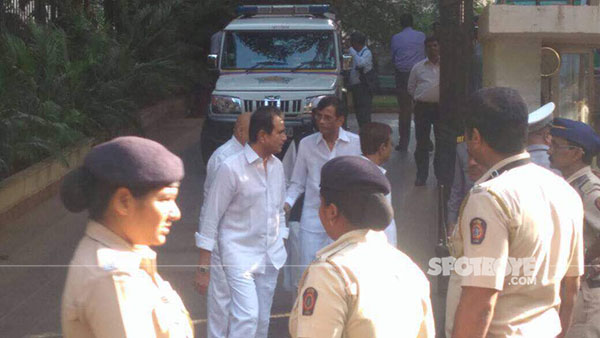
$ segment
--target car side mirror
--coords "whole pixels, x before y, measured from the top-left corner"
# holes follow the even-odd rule
[[[218,66],[218,54],[208,54],[207,59],[208,67],[211,69],[216,69]]]
[[[352,64],[353,58],[351,55],[343,55],[343,63],[342,67],[344,71],[350,70],[352,68]]]

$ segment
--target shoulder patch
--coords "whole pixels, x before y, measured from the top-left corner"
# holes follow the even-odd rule
[[[312,287],[306,288],[303,294],[303,303],[302,314],[305,316],[310,316],[313,314],[315,306],[317,301],[318,295],[318,293],[316,289]]]
[[[464,142],[464,135],[462,136],[458,136],[456,140],[456,143],[460,143]]]
[[[485,238],[487,226],[486,222],[483,219],[479,218],[473,218],[470,222],[471,244],[478,245],[482,243]]]
[[[481,192],[486,192],[487,190],[486,188],[480,185],[476,185],[472,187],[471,192],[474,194],[483,193]]]

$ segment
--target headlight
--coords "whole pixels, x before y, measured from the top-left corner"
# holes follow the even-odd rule
[[[320,95],[318,96],[307,97],[306,99],[306,102],[304,112],[306,114],[311,114],[313,109],[317,106],[319,101],[323,98],[327,96],[325,95]]]
[[[237,114],[242,113],[242,100],[238,98],[234,97],[226,96],[212,95],[211,102],[211,111],[216,114]]]

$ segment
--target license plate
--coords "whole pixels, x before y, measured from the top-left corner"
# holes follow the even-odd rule
[[[286,127],[286,136],[289,138],[293,137],[294,133],[294,131],[293,127]]]

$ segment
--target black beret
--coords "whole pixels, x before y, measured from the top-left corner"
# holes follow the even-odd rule
[[[96,146],[88,153],[84,160],[84,167],[96,177],[107,182],[128,187],[141,187],[172,183],[180,181],[184,176],[184,168],[182,160],[162,145],[152,140],[133,136],[125,136],[114,139]]]
[[[586,154],[594,155],[600,151],[600,138],[591,126],[582,122],[563,118],[555,118],[552,123],[552,127],[550,131],[551,135],[554,136],[561,137],[567,140],[575,143],[581,146],[584,150]]]
[[[343,192],[347,191],[371,193],[376,192],[387,195],[391,190],[389,181],[377,166],[372,162],[363,158],[355,156],[340,156],[329,161],[322,167],[321,174],[321,180],[320,187]]]

